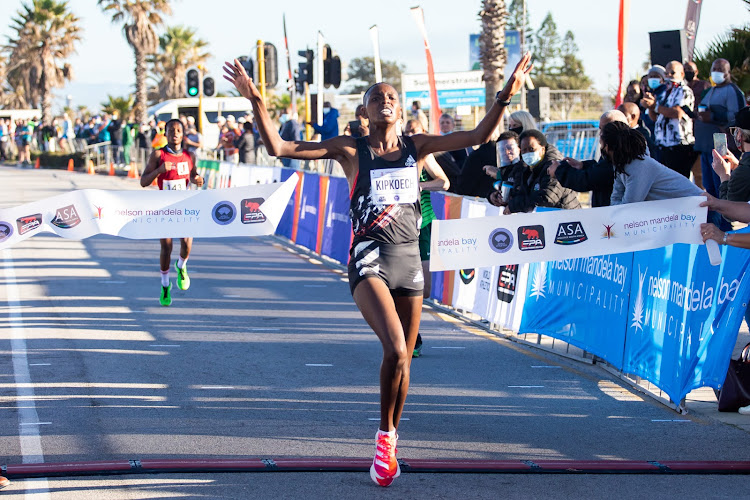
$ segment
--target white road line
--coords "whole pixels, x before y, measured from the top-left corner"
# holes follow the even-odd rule
[[[201,389],[208,390],[228,389],[234,389],[234,387],[232,386],[202,386]]]
[[[270,327],[253,327],[249,329],[253,331],[277,331],[281,330],[280,328]]]
[[[241,298],[241,295],[224,295],[224,298]]]
[[[313,367],[331,367],[334,365],[332,364],[315,364],[309,363],[304,366]]]
[[[544,386],[540,385],[509,385],[508,388],[544,388]]]
[[[99,281],[99,283],[104,284],[125,284],[126,282],[127,281],[115,280],[107,280],[103,281]]]
[[[531,368],[535,368],[554,369],[560,369],[563,368],[559,366],[541,365],[532,365]]]
[[[22,317],[20,311],[20,298],[13,263],[11,251],[7,249],[3,253],[6,280],[7,300],[9,308],[8,314],[11,332],[11,346],[14,377],[16,387],[20,445],[23,463],[44,463],[44,457],[42,449],[41,438],[38,426],[27,424],[38,423],[39,419],[35,403],[35,393],[31,379],[26,353],[27,349]],[[28,481],[24,482],[27,491],[33,488],[36,498],[50,499],[48,479],[43,478],[32,482]]]
[[[180,347],[180,345],[150,345],[150,347]]]
[[[26,423],[22,423],[19,425],[29,425],[27,426],[36,425],[50,425],[53,423],[51,422],[28,422]]]
[[[684,422],[691,422],[691,420],[681,419],[653,419],[650,421],[655,422],[679,422],[683,423]]]
[[[33,364],[29,364],[29,366],[51,366],[51,364],[49,363],[31,363]]]

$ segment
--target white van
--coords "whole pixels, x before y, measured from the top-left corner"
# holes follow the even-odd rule
[[[203,114],[203,149],[214,149],[218,143],[219,137],[219,130],[217,124],[218,117],[232,115],[237,119],[248,114],[252,114],[252,106],[249,100],[243,97],[204,97],[202,102]],[[198,97],[193,98],[183,98],[164,101],[148,108],[148,116],[155,116],[156,122],[177,118],[181,115],[192,116],[198,121]]]

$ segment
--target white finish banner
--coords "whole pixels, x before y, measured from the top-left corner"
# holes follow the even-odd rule
[[[73,239],[83,239],[98,234],[106,234],[132,239],[150,239],[192,237],[209,238],[239,236],[260,236],[274,233],[297,183],[298,175],[294,173],[286,182],[215,190],[160,191],[154,190],[134,191],[79,190],[12,208],[0,209],[0,249],[8,247],[42,232],[52,232],[62,237]]]
[[[589,209],[571,210],[558,210],[502,216],[433,221],[432,230],[430,271],[440,271],[550,261],[653,249],[677,243],[702,244],[699,225],[706,221],[707,208],[698,206],[706,198],[697,196]]]

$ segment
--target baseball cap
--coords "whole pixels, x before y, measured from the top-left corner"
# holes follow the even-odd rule
[[[227,120],[227,122],[235,122],[236,120],[234,116],[235,115],[228,115]]]

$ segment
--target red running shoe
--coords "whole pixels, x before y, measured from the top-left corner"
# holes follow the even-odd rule
[[[400,476],[400,467],[396,458],[396,452],[397,436],[390,436],[384,432],[379,430],[376,436],[376,453],[370,471],[371,479],[380,486],[386,487],[390,485],[394,479]]]
[[[10,481],[7,478],[0,476],[0,489],[4,488],[10,485]]]

